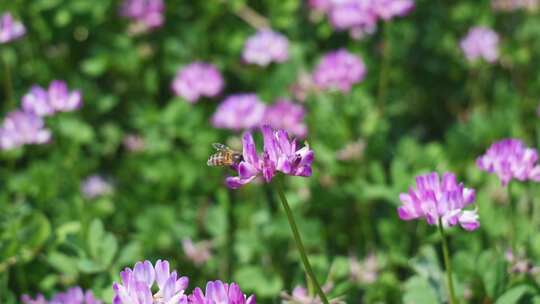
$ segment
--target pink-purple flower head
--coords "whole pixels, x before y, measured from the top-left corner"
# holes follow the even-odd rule
[[[153,265],[150,261],[137,262],[133,269],[127,268],[120,273],[121,278],[121,282],[112,284],[114,293],[113,304],[187,304],[188,300],[184,292],[188,285],[188,278],[179,276],[175,271],[170,272],[168,261],[159,260]],[[157,292],[152,292],[157,289]]]
[[[196,103],[201,97],[214,97],[220,94],[223,88],[224,82],[219,70],[211,64],[200,62],[193,62],[179,70],[172,84],[172,88],[175,94],[182,97],[191,103]]]
[[[258,155],[252,134],[248,132],[243,135],[243,159],[236,168],[239,176],[226,178],[226,183],[229,188],[237,189],[258,177],[262,177],[266,182],[270,182],[276,173],[280,172],[287,175],[309,177],[312,173],[312,165],[314,158],[314,153],[307,144],[303,147],[298,149],[295,139],[290,139],[286,131],[282,130],[274,130],[268,125],[261,127],[263,138],[264,146],[262,154]]]
[[[477,229],[480,225],[477,212],[476,210],[464,210],[464,208],[473,203],[475,199],[475,190],[467,188],[461,183],[457,183],[455,175],[451,173],[446,173],[440,178],[438,173],[434,172],[416,177],[416,189],[411,187],[407,193],[400,193],[400,199],[403,205],[398,208],[399,217],[403,220],[409,220],[421,218],[425,218],[429,225],[437,225],[439,221],[446,227],[454,226],[458,224],[466,230],[471,231]]]
[[[536,181],[540,181],[540,167],[537,163],[538,159],[537,149],[529,148],[520,140],[516,139],[503,139],[492,144],[485,154],[476,159],[476,164],[481,170],[496,174],[504,187],[513,179],[521,181],[531,180]]]
[[[198,286],[189,297],[189,303],[192,304],[256,304],[256,300],[254,295],[248,296],[244,294],[236,283],[227,284],[218,280],[216,281],[211,281],[207,283],[205,293]]]
[[[42,294],[38,294],[35,299],[27,295],[23,295],[21,298],[22,303],[27,304],[101,304],[102,302],[94,297],[94,296],[91,290],[85,291],[79,287],[72,287],[66,291],[57,294],[48,302]]]
[[[333,0],[315,1],[311,0],[309,4],[312,9],[326,13],[332,26],[337,30],[341,31],[345,30],[349,30],[354,38],[362,38],[364,35],[373,33],[377,26],[379,20],[389,21],[395,17],[401,17],[407,15],[414,9],[415,5],[414,0]]]
[[[49,142],[51,138],[51,134],[50,130],[46,129],[42,118],[34,114],[17,110],[9,113],[3,122],[0,128],[0,149],[7,150],[17,148],[27,144],[43,144]]]
[[[245,43],[242,55],[243,60],[247,63],[255,64],[261,66],[266,66],[273,62],[282,63],[288,59],[288,51],[289,43],[287,38],[283,35],[277,32],[275,32],[269,29],[258,30],[258,32],[247,39]]]
[[[498,48],[499,38],[498,34],[490,28],[482,26],[478,26],[470,29],[465,38],[461,39],[460,46],[468,61],[472,62],[481,59],[493,64],[499,57],[499,52]]]
[[[142,30],[151,30],[162,26],[164,22],[164,18],[165,4],[163,0],[124,0],[120,9],[120,13],[121,15],[130,19],[136,24],[143,28]]]
[[[0,44],[4,44],[17,39],[25,35],[26,31],[24,25],[20,22],[14,20],[11,13],[7,12],[0,16]]]
[[[47,90],[39,86],[34,85],[29,92],[22,97],[22,109],[27,112],[33,113],[39,116],[49,116],[57,112],[67,112],[79,109],[82,105],[82,97],[81,92],[77,90],[73,91],[69,90],[67,85],[64,81],[54,80],[50,84]]]
[[[229,129],[237,131],[251,129],[259,126],[263,120],[266,108],[265,104],[258,98],[256,94],[244,93],[242,94],[229,95],[218,107],[212,117],[211,120],[212,125],[217,128]]]
[[[307,135],[307,127],[304,121],[305,115],[305,110],[303,106],[298,104],[293,103],[290,101],[282,98],[272,105],[267,107],[264,117],[264,123],[276,129],[283,129],[296,136],[303,138]]]
[[[313,78],[315,83],[320,89],[327,90],[338,90],[344,92],[350,91],[353,85],[363,80],[367,71],[363,60],[359,57],[350,53],[346,49],[341,49],[329,53],[324,56],[313,72]]]

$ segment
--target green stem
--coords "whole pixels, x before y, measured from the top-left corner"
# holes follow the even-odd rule
[[[443,254],[446,273],[448,284],[448,288],[449,294],[450,304],[456,304],[458,303],[456,299],[453,283],[452,276],[452,269],[451,262],[449,257],[449,253],[448,246],[443,227],[441,219],[439,218],[438,228],[442,239]]]
[[[508,196],[510,212],[510,217],[511,225],[509,235],[512,250],[515,255],[516,253],[516,237],[517,239],[516,231],[517,233],[515,217],[516,215],[516,205],[512,197],[512,186],[511,188],[512,183],[510,182],[507,186]]]
[[[308,258],[296,223],[291,209],[287,200],[284,193],[283,186],[281,179],[281,176],[277,176],[276,179],[275,186],[288,219],[289,224],[293,234],[296,245],[298,250],[306,272],[309,277],[311,282],[314,286],[317,293],[323,302],[325,304],[329,304],[328,300],[316,278],[311,266]]]

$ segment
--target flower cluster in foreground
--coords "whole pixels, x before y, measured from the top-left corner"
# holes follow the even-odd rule
[[[307,144],[303,147],[297,150],[296,139],[290,139],[287,132],[283,130],[274,130],[269,126],[266,125],[261,128],[263,137],[264,145],[262,154],[258,155],[253,137],[251,133],[245,133],[242,140],[243,144],[243,160],[238,164],[237,168],[238,176],[234,177],[227,177],[226,182],[227,186],[234,189],[238,188],[252,181],[258,177],[262,177],[266,182],[270,182],[276,173],[280,172],[287,175],[308,177],[312,175],[312,170],[311,166],[314,159],[314,154]]]
[[[214,97],[220,94],[223,88],[224,82],[219,70],[211,64],[200,62],[193,62],[179,70],[172,84],[172,88],[176,95],[180,96],[187,100],[188,102],[193,103],[197,102],[202,97]]]
[[[0,127],[0,149],[7,150],[17,148],[27,144],[43,144],[49,142],[51,138],[51,132],[45,128],[45,122],[43,117],[52,115],[57,112],[63,112],[72,111],[81,107],[82,103],[81,93],[78,91],[69,91],[66,82],[55,80],[50,85],[47,90],[35,85],[27,94],[23,96],[21,110],[16,110],[8,113]]]
[[[120,15],[128,18],[133,21],[135,26],[141,28],[137,31],[145,31],[154,29],[160,27],[164,22],[164,18],[165,4],[163,0],[124,0],[120,9]]]
[[[79,287],[73,287],[64,292],[58,293],[49,301],[45,299],[45,298],[42,294],[38,294],[35,298],[32,298],[26,294],[21,297],[21,302],[24,304],[101,304],[102,302],[96,299],[91,291],[83,291],[83,289]]]
[[[288,49],[289,45],[288,40],[285,36],[269,29],[258,30],[258,32],[247,39],[245,43],[242,55],[243,60],[247,63],[255,64],[263,67],[268,65],[273,62],[280,63],[285,62],[288,58]]]
[[[513,179],[521,181],[531,180],[536,181],[540,181],[540,167],[537,163],[538,159],[538,152],[533,148],[528,148],[521,140],[515,139],[503,139],[492,144],[485,154],[476,159],[476,163],[479,168],[490,173],[495,173],[499,178],[504,187]]]
[[[17,39],[25,35],[26,31],[25,27],[22,23],[14,20],[11,13],[7,12],[0,16],[0,44],[7,43]]]
[[[363,80],[367,71],[364,63],[362,59],[344,49],[340,49],[329,53],[324,56],[314,70],[312,75],[315,85],[319,88],[325,90],[338,90],[344,92],[350,91],[353,85]]]
[[[446,227],[454,226],[458,224],[466,230],[471,231],[477,229],[480,225],[477,212],[476,210],[462,210],[467,206],[473,203],[475,199],[475,190],[464,187],[462,183],[457,183],[455,175],[451,173],[446,173],[440,178],[438,173],[434,172],[416,177],[416,189],[411,187],[407,193],[400,193],[400,199],[403,205],[398,208],[399,217],[403,220],[410,220],[424,217],[429,225],[438,225],[439,220]]]
[[[189,282],[188,278],[184,276],[180,277],[176,271],[170,271],[168,261],[159,260],[153,265],[148,261],[140,262],[136,263],[133,269],[127,268],[120,273],[122,282],[113,284],[114,295],[113,304],[212,304],[224,303],[237,304],[256,304],[255,296],[246,296],[235,283],[227,284],[220,281],[211,281],[207,283],[205,293],[198,286],[191,295],[184,294]]]
[[[374,0],[370,1],[360,0],[310,0],[309,4],[311,8],[327,15],[332,26],[337,30],[349,30],[352,36],[356,38],[362,38],[364,35],[374,33],[378,20],[389,21],[395,17],[399,17],[407,15],[414,9],[415,5],[414,0]]]
[[[470,29],[465,38],[461,39],[460,46],[467,60],[472,62],[478,59],[483,59],[489,63],[494,63],[498,59],[499,53],[498,47],[499,37],[497,33],[491,29],[483,26],[478,26]]]

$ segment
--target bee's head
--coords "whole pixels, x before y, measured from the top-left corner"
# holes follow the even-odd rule
[[[242,154],[238,153],[234,153],[236,154],[233,154],[233,158],[234,162],[240,162],[244,159],[243,158]]]

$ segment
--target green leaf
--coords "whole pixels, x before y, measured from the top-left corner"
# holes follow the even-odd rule
[[[248,266],[242,268],[235,272],[234,276],[234,280],[244,289],[252,292],[256,294],[261,297],[269,297],[274,296],[280,292],[283,288],[283,284],[281,279],[279,275],[266,269],[263,272],[263,269],[259,267],[253,266]]]
[[[91,223],[88,232],[87,240],[90,256],[97,259],[100,258],[100,250],[105,233],[102,222],[98,219],[94,219]]]
[[[403,298],[403,302],[406,304],[427,304],[442,303],[442,302],[438,295],[437,290],[435,290],[428,280],[422,277],[418,276],[414,276],[408,280],[405,284],[405,292]]]
[[[518,303],[520,299],[528,293],[533,291],[531,287],[528,285],[523,285],[525,284],[521,285],[518,285],[508,290],[498,298],[495,304],[503,304]]]

